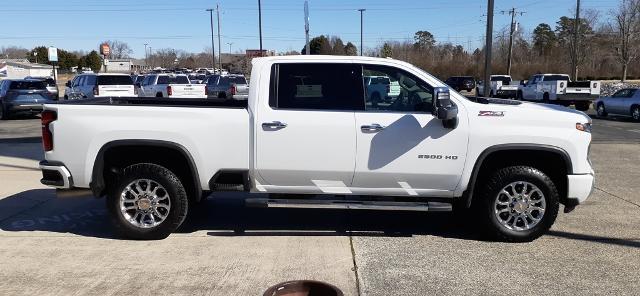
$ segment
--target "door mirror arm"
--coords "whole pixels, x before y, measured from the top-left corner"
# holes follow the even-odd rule
[[[439,119],[443,121],[443,126],[447,128],[455,128],[457,125],[458,119],[457,121],[458,110],[457,106],[451,101],[450,96],[449,87],[436,87],[433,91],[433,97],[432,114]]]

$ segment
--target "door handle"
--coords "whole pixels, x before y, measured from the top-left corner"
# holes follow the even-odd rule
[[[287,127],[287,124],[279,121],[275,121],[271,122],[268,122],[262,123],[262,127],[264,128],[271,129],[279,129]]]
[[[362,131],[366,131],[370,132],[373,131],[375,132],[383,130],[386,127],[376,123],[374,123],[370,125],[362,125],[361,128]]]

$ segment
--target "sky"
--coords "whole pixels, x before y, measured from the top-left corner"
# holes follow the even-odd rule
[[[133,57],[142,58],[145,52],[145,42],[153,50],[163,48],[173,48],[193,52],[200,52],[211,45],[211,34],[209,13],[205,9],[219,5],[222,53],[235,52],[259,48],[258,33],[258,0],[134,0],[19,0],[2,0],[2,9],[0,27],[0,47],[13,45],[29,48],[41,45],[52,46],[68,50],[94,50],[102,40],[120,40],[128,43],[133,51]],[[400,41],[411,40],[415,32],[421,30],[431,31],[438,42],[449,42],[461,45],[469,51],[481,46],[486,28],[487,0],[368,0],[364,1],[348,0],[309,0],[311,38],[322,34],[340,36],[345,44],[349,41],[360,47],[360,14],[357,9],[364,8],[364,48],[375,48],[386,40]],[[303,0],[262,0],[262,22],[263,48],[280,52],[292,50],[300,51],[305,44]],[[525,34],[529,34],[537,24],[545,22],[554,27],[557,20],[564,15],[571,16],[575,10],[576,0],[495,0],[494,34],[509,26],[510,16],[501,12],[514,8],[525,13],[517,16],[519,27]],[[617,6],[620,0],[581,0],[581,9],[594,9],[600,11],[601,20],[609,19],[609,11]],[[214,29],[218,28],[214,11]],[[218,52],[218,41],[216,35],[215,45]]]

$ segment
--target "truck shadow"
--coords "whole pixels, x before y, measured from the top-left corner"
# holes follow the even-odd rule
[[[369,211],[314,209],[251,208],[245,206],[245,194],[226,194],[219,197],[211,197],[192,207],[187,219],[179,229],[177,233],[191,233],[204,230],[211,236],[233,236],[237,235],[274,236],[278,235],[287,236],[397,236],[428,235],[477,240],[481,237],[464,226],[464,222],[451,213],[434,213],[387,211]],[[113,239],[117,239],[110,223],[104,199],[97,199],[89,196],[60,199],[55,197],[55,191],[50,189],[33,189],[0,199],[0,230],[8,232],[40,232],[69,233],[82,236]]]

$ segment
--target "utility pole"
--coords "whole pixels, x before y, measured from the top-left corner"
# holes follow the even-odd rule
[[[206,11],[210,12],[210,17],[211,35],[212,54],[212,67],[214,70],[215,73],[215,55],[214,36],[213,19],[212,12],[213,14],[213,9],[206,9]]]
[[[361,31],[360,38],[360,56],[363,56],[363,12],[367,10],[365,9],[358,9],[359,12],[360,10],[360,27]]]
[[[225,44],[229,45],[229,54],[231,54],[231,47],[233,43],[234,42],[228,42]]]
[[[486,35],[485,56],[484,86],[484,92],[483,96],[488,97],[490,94],[491,89],[490,88],[491,63],[492,59],[492,42],[493,24],[494,0],[488,0],[487,15]]]
[[[146,43],[144,44],[145,48],[145,65],[146,67],[150,66],[148,64],[148,60],[147,49],[148,43]]]
[[[508,64],[507,74],[511,76],[512,58],[512,54],[513,44],[514,34],[517,28],[516,29],[515,15],[518,14],[522,15],[525,13],[523,12],[519,12],[514,8],[510,9],[512,10],[505,11],[501,11],[502,15],[507,14],[507,13],[511,15],[510,36],[509,42],[508,57],[507,66]]]
[[[310,55],[310,51],[309,42],[310,44],[309,37],[309,18],[308,1],[305,0],[304,6],[305,22],[305,34],[306,44],[305,49],[306,55]]]
[[[220,73],[222,73],[222,68],[221,51],[222,47],[221,46],[220,24],[219,11],[219,6],[217,3],[216,5],[217,18],[217,22],[218,28],[217,26],[218,36],[218,46],[219,50],[218,61],[219,65]]]
[[[578,43],[580,23],[580,0],[577,0],[576,9],[576,15],[574,23],[574,44],[572,51],[573,51],[572,60],[572,76],[571,78],[575,81],[579,80],[578,79]]]
[[[259,45],[260,55],[261,57],[263,52],[262,35],[262,31],[261,12],[261,0],[258,0],[259,21]]]

